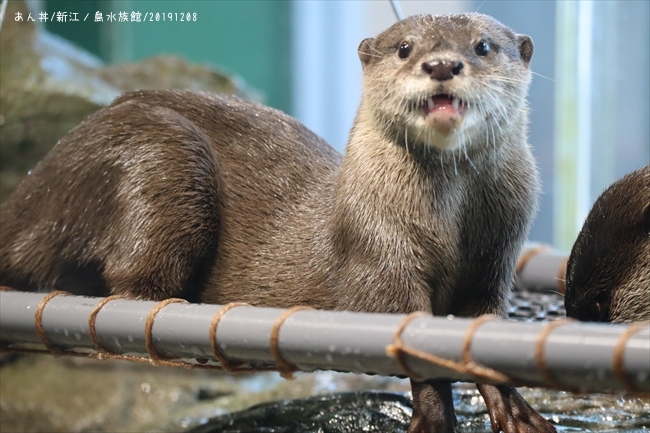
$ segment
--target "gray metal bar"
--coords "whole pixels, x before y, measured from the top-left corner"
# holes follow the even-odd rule
[[[569,255],[553,249],[549,246],[545,246],[541,244],[530,243],[525,245],[519,257],[525,257],[529,251],[535,252],[537,250],[546,247],[547,249],[537,253],[533,253],[525,263],[523,267],[517,274],[515,280],[515,287],[520,290],[543,291],[552,291],[564,293],[564,279],[565,263]]]
[[[297,311],[285,321],[279,332],[279,346],[283,357],[303,370],[327,369],[388,375],[404,374],[396,360],[386,354],[386,346],[392,343],[396,329],[406,316],[325,311]],[[614,350],[622,334],[629,328],[625,325],[570,323],[553,329],[545,343],[546,363],[552,375],[569,389],[592,391],[621,390],[626,387],[612,372]],[[514,380],[541,386],[549,385],[537,366],[533,354],[544,324],[496,320],[481,325],[472,338],[471,355],[478,363],[506,373]],[[169,304],[156,315],[152,334],[156,351],[165,357],[214,359],[209,340],[210,322],[222,306],[199,304]],[[222,353],[230,359],[258,363],[273,363],[269,337],[278,317],[286,310],[254,307],[239,307],[226,312],[217,329],[217,341]],[[147,316],[157,302],[118,299],[107,303],[98,314],[95,328],[102,345],[111,352],[120,354],[131,353],[146,355],[144,330]],[[42,325],[48,339],[58,347],[79,350],[94,349],[89,333],[88,317],[101,298],[58,296],[49,301],[43,311]],[[405,344],[418,350],[457,361],[461,358],[463,340],[473,319],[430,317],[415,318],[401,333]],[[34,314],[45,293],[0,292],[0,343],[18,345],[40,343],[35,327]],[[650,390],[650,325],[646,325],[628,340],[624,352],[624,369],[637,390]],[[407,366],[421,376],[473,381],[471,376],[447,370],[407,355]]]

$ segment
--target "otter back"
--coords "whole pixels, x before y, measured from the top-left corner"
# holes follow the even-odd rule
[[[268,246],[272,239],[281,238],[296,228],[300,208],[317,192],[331,183],[340,158],[328,145],[293,119],[275,110],[231,97],[183,92],[139,92],[126,95],[90,117],[64,137],[34,169],[1,208],[0,277],[2,284],[24,289],[63,289],[78,293],[124,293],[141,298],[162,299],[172,296],[195,297],[204,285],[216,259],[217,248],[230,259],[223,266],[231,266],[232,261],[252,259],[262,251],[272,250],[279,258],[283,253],[281,245]],[[241,239],[238,252],[228,249],[235,238]],[[256,271],[261,277],[266,273],[259,267]],[[297,254],[294,248],[286,254]]]

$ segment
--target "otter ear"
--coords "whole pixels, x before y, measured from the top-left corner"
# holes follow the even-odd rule
[[[358,48],[358,54],[360,59],[362,63],[362,67],[366,66],[374,56],[374,50],[375,52],[374,43],[375,39],[371,38],[367,38],[362,40]]]
[[[521,58],[528,67],[533,54],[533,41],[528,35],[519,34],[515,37],[517,37],[518,48]]]

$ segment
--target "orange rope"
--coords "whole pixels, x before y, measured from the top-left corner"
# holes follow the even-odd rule
[[[650,324],[649,320],[644,322],[640,322],[634,323],[621,334],[614,351],[613,362],[613,372],[625,385],[628,392],[638,392],[625,370],[624,365],[624,354],[627,343],[632,336]],[[647,390],[643,394],[647,395],[650,394]]]
[[[545,352],[545,347],[549,334],[557,327],[573,323],[575,321],[571,319],[560,319],[549,323],[543,328],[538,337],[535,347],[535,358],[536,364],[544,379],[550,384],[552,388],[559,389],[567,389],[568,387],[557,380],[557,379],[551,372],[546,363]]]
[[[233,363],[225,357],[218,348],[218,345],[216,339],[216,335],[217,327],[225,313],[234,308],[244,306],[250,306],[249,304],[238,302],[234,302],[226,305],[216,313],[211,322],[209,333],[210,342],[213,354],[219,361],[224,370],[229,373],[235,373],[246,369],[242,367],[243,363]]]
[[[270,338],[270,344],[271,352],[277,364],[281,376],[286,379],[293,379],[294,377],[293,373],[299,369],[294,364],[287,362],[282,356],[279,347],[279,332],[281,327],[287,318],[296,312],[304,310],[314,310],[314,308],[306,306],[297,306],[284,311],[278,318],[273,327]]]
[[[60,355],[64,352],[51,343],[45,332],[43,328],[42,320],[44,309],[50,300],[58,296],[62,296],[72,295],[68,292],[62,291],[55,291],[49,293],[43,297],[36,309],[35,314],[35,326],[36,332],[39,337],[41,341],[47,349],[55,355]]]

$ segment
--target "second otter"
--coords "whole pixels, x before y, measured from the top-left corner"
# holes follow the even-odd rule
[[[565,304],[567,315],[581,320],[615,322],[628,322],[650,320],[650,164],[622,178],[609,187],[596,201],[583,226],[572,249],[567,267]]]
[[[402,21],[358,47],[364,74],[364,93],[342,162],[329,146],[289,116],[268,108],[229,97],[182,92],[139,92],[123,96],[82,123],[59,142],[0,209],[0,284],[29,289],[86,287],[90,281],[98,292],[124,293],[147,300],[181,296],[212,303],[243,301],[257,305],[287,307],[304,303],[318,308],[390,313],[426,312],[470,317],[488,313],[504,316],[516,258],[529,228],[539,189],[535,165],[526,141],[526,95],[530,77],[529,64],[533,50],[532,41],[482,14],[414,17]],[[551,425],[531,409],[512,386],[478,385],[488,405],[493,431],[518,432],[555,431]],[[414,409],[409,432],[452,432],[455,426],[450,381],[412,382]]]

